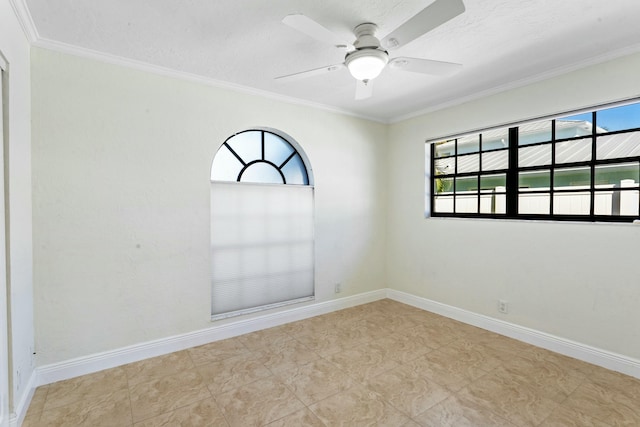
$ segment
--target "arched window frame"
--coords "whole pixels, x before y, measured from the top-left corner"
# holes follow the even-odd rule
[[[232,135],[218,148],[211,165],[211,224],[212,280],[211,319],[216,320],[313,300],[315,296],[315,274],[313,201],[314,187],[313,175],[309,160],[301,146],[289,135],[275,129],[254,127]],[[274,170],[254,171],[247,180],[243,178],[250,165],[265,163]],[[247,132],[259,132],[260,146],[256,145],[258,140],[251,136],[233,143],[232,139]],[[276,141],[270,149],[265,149],[265,140]],[[286,165],[297,156],[296,160],[285,170]]]
[[[227,182],[233,180],[227,179],[214,179],[213,176],[216,159],[223,149],[228,150],[242,165],[234,181],[241,183],[244,182],[261,183],[254,181],[243,181],[243,177],[246,171],[252,166],[260,163],[269,165],[277,171],[282,180],[282,184],[289,185],[305,185],[314,186],[313,170],[305,152],[295,139],[283,132],[276,129],[265,127],[251,127],[251,128],[235,133],[225,140],[216,153],[212,165],[212,181],[223,181]],[[260,132],[261,142],[261,156],[249,158],[240,154],[231,146],[232,140],[238,136],[250,132]],[[293,151],[289,155],[286,159],[278,164],[267,158],[265,146],[265,134],[271,134],[278,138],[291,147]],[[300,159],[303,166],[300,171],[303,175],[303,184],[287,182],[287,178],[286,174],[283,170],[297,155]],[[272,184],[274,182],[262,182]]]

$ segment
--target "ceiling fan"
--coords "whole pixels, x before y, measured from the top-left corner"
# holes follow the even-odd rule
[[[290,14],[282,20],[284,24],[320,41],[329,43],[347,50],[345,62],[283,76],[277,77],[277,81],[291,81],[324,74],[347,68],[357,81],[355,99],[365,99],[371,97],[373,92],[372,80],[376,78],[386,66],[400,70],[433,75],[450,75],[462,68],[461,64],[419,58],[403,57],[390,58],[388,51],[398,48],[408,43],[459,15],[466,11],[462,0],[436,0],[381,40],[376,37],[377,26],[373,23],[364,23],[355,27],[354,32],[356,39],[352,44],[346,43],[338,36],[304,14]]]

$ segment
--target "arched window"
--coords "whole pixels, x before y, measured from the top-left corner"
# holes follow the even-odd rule
[[[314,291],[313,187],[311,170],[304,151],[290,136],[276,130],[250,129],[236,134],[227,139],[219,149],[212,162],[211,175],[212,320],[313,299]]]
[[[211,177],[212,181],[230,181],[260,183],[287,184],[309,185],[309,175],[303,158],[293,145],[283,137],[271,131],[261,130],[249,130],[238,133],[227,139],[217,153],[212,164]]]

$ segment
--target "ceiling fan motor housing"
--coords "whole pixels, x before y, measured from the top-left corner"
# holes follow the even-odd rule
[[[372,23],[364,23],[359,25],[354,28],[354,32],[356,36],[356,40],[353,44],[356,49],[369,48],[373,48],[377,49],[380,48],[380,43],[379,38],[375,37],[375,33],[377,29],[377,25]]]

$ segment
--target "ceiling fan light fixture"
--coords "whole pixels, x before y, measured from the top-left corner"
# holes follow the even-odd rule
[[[352,76],[358,80],[370,80],[376,78],[381,72],[388,62],[388,54],[384,51],[377,49],[360,49],[348,54],[345,59],[345,63],[349,70]]]

